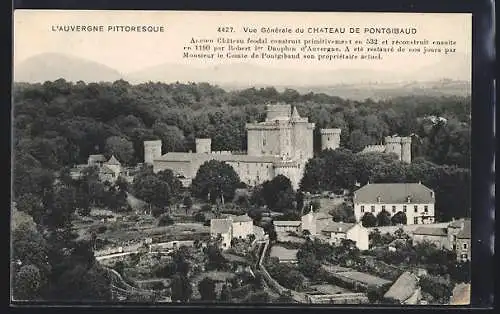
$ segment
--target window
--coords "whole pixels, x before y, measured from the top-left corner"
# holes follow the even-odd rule
[[[415,217],[414,220],[414,224],[418,224],[418,217]]]
[[[414,205],[414,212],[417,213],[418,211],[418,205]]]
[[[267,145],[266,144],[266,141],[264,137],[263,139],[263,146]]]
[[[463,249],[467,249],[467,243],[463,243]]]
[[[385,205],[382,205],[382,210],[385,211],[386,207]]]
[[[406,214],[407,210],[407,206],[405,205],[403,205],[403,210]]]
[[[372,213],[375,212],[375,206],[371,206],[371,211]]]
[[[363,213],[365,209],[365,207],[363,204],[361,207],[361,212]]]
[[[427,213],[428,213],[428,207],[426,204],[424,207],[424,212]]]
[[[395,213],[396,211],[396,206],[392,206],[392,212]]]
[[[464,260],[468,259],[468,255],[466,254],[461,254],[461,258]]]

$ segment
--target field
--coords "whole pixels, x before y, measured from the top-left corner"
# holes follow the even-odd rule
[[[367,285],[371,285],[380,286],[391,282],[391,281],[378,277],[365,273],[363,273],[355,271],[347,271],[345,272],[341,272],[337,273],[337,275],[343,277],[362,283]]]

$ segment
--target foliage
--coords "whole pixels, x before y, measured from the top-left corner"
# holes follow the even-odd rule
[[[134,156],[134,150],[133,143],[124,137],[116,136],[111,136],[106,139],[104,151],[105,151],[106,155],[110,156],[114,155],[119,161],[129,165],[132,161]]]
[[[173,301],[177,301],[186,302],[190,300],[193,291],[192,290],[191,284],[187,277],[184,277],[186,276],[179,273],[173,276],[171,286],[171,298]]]
[[[383,210],[377,214],[377,226],[387,226],[391,225],[391,217],[389,213],[387,211]]]
[[[401,224],[406,225],[407,223],[407,217],[405,213],[401,211],[398,211],[397,213],[393,215],[391,219],[391,223],[394,225],[398,225]]]
[[[162,209],[169,205],[175,201],[175,197],[179,192],[181,184],[179,180],[174,176],[171,170],[164,170],[154,174],[149,168],[144,168],[141,172],[136,175],[133,182],[132,187],[134,195],[156,207]]]
[[[174,224],[174,220],[167,214],[162,214],[158,219],[158,226],[166,226]]]
[[[295,266],[292,266],[288,264],[282,264],[278,262],[271,262],[265,267],[271,276],[273,278],[281,285],[286,288],[298,291],[302,291],[303,285],[304,277]]]
[[[216,300],[217,294],[215,290],[215,281],[207,277],[204,277],[198,284],[198,289],[201,296],[201,300],[206,301],[212,301]]]
[[[30,265],[25,265],[20,268],[15,275],[13,283],[13,298],[16,300],[35,300],[39,298],[40,289],[42,284],[42,280],[41,275],[39,270],[36,266]]]
[[[356,219],[354,213],[354,209],[352,205],[348,205],[345,201],[342,204],[333,209],[329,212],[335,222],[341,222],[352,223],[356,222]]]
[[[377,224],[377,218],[370,212],[366,212],[361,219],[361,220],[363,227],[375,227]]]
[[[271,210],[282,212],[285,211],[293,210],[297,207],[292,205],[296,197],[292,187],[290,179],[283,175],[279,175],[270,180],[266,181],[262,184],[260,188],[255,189],[253,196],[252,196],[254,204],[265,204]]]
[[[191,189],[194,196],[205,200],[209,195],[211,201],[214,202],[218,199],[232,200],[236,189],[236,185],[240,182],[240,178],[233,168],[229,164],[215,160],[211,160],[206,162],[200,166],[196,175],[192,182]]]
[[[447,304],[449,300],[453,293],[453,289],[454,287],[453,283],[446,281],[436,277],[428,276],[424,276],[420,278],[419,283],[421,287],[423,292],[426,292],[430,294],[441,304]]]
[[[222,302],[226,302],[228,303],[232,301],[232,295],[231,288],[229,285],[225,284],[222,287],[220,295],[220,301]]]

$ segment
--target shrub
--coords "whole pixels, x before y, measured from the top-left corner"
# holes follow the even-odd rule
[[[174,224],[174,222],[172,218],[167,214],[162,214],[158,219],[158,226],[166,226]]]

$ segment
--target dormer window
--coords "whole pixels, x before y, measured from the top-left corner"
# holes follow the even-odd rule
[[[377,196],[377,202],[380,203],[381,199],[381,197],[379,196]]]
[[[430,192],[431,198],[434,198],[434,192],[432,191]]]
[[[410,203],[411,201],[411,197],[409,194],[407,197],[407,203]]]

